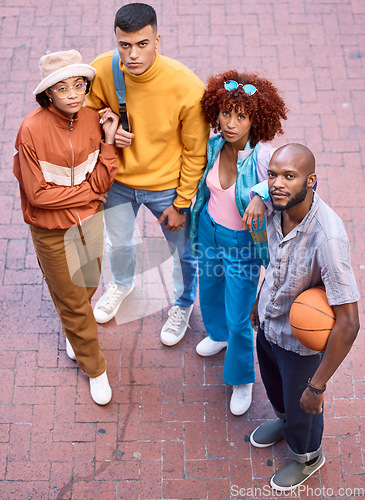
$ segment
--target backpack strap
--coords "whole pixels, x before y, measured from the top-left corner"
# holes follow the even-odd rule
[[[124,77],[124,73],[120,69],[119,65],[120,59],[119,53],[117,49],[115,49],[112,59],[112,67],[115,89],[118,97],[119,105],[119,113],[121,117],[123,129],[129,131],[129,126],[127,117],[126,98],[126,93]]]

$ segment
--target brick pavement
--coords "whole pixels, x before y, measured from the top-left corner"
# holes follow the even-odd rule
[[[0,369],[2,384],[0,395],[0,499],[226,499],[230,497],[230,486],[263,488],[255,498],[279,498],[263,489],[275,469],[289,458],[284,442],[263,451],[251,448],[247,436],[262,421],[273,416],[259,378],[254,387],[254,401],[248,413],[240,418],[231,416],[228,409],[230,390],[221,382],[223,355],[202,361],[193,349],[205,333],[197,306],[194,311],[188,336],[174,349],[161,346],[158,335],[170,299],[157,274],[145,279],[145,295],[126,304],[123,317],[100,328],[101,344],[107,357],[114,398],[105,409],[90,402],[87,381],[65,354],[65,345],[57,318],[37,265],[27,227],[22,221],[17,186],[11,172],[14,139],[22,118],[35,106],[31,92],[38,82],[37,60],[47,50],[78,48],[86,61],[113,47],[112,20],[121,3],[104,0],[0,0],[0,70],[0,146],[1,150],[0,179],[1,227],[0,246]],[[365,107],[364,65],[365,5],[362,0],[244,0],[156,0],[162,43],[160,52],[179,59],[205,80],[208,75],[230,67],[257,71],[275,81],[291,110],[284,135],[276,144],[292,141],[304,142],[314,151],[318,161],[319,193],[344,218],[351,242],[353,265],[363,297],[365,284],[364,269],[365,219],[364,215]],[[309,491],[300,498],[339,498],[343,487],[351,497],[355,487],[365,487],[364,470],[365,424],[364,333],[362,329],[352,352],[329,385],[326,395],[326,419],[324,445],[327,462],[323,470],[308,481]],[[149,215],[142,211],[138,223],[146,246],[157,232]],[[148,317],[133,317],[136,305],[146,307],[159,295]],[[232,498],[243,497],[235,488],[231,490]],[[364,320],[364,302],[360,302],[360,314]],[[254,498],[251,491],[244,498]]]

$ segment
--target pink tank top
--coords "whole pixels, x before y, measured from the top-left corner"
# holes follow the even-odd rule
[[[233,230],[242,230],[242,218],[238,211],[235,199],[235,189],[236,183],[226,189],[222,189],[219,178],[219,169],[220,153],[207,176],[206,182],[207,186],[210,191],[210,196],[207,207],[208,212],[214,221],[219,224]]]

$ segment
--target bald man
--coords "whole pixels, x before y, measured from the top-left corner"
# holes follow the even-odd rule
[[[276,150],[271,159],[268,170],[268,191],[274,210],[267,218],[267,227],[270,261],[260,293],[251,314],[252,325],[257,332],[257,351],[261,375],[268,396],[278,418],[263,424],[253,431],[249,439],[255,447],[267,447],[284,438],[294,459],[275,473],[270,482],[271,487],[280,491],[291,491],[298,487],[320,468],[326,462],[321,447],[323,428],[323,403],[326,384],[348,353],[357,335],[359,324],[357,304],[359,295],[351,265],[348,238],[342,221],[330,207],[324,203],[313,189],[316,181],[314,156],[308,148],[299,144],[289,144]],[[289,320],[290,307],[295,298],[305,290],[318,285],[324,285],[329,303],[335,311],[336,319],[324,354],[309,349],[300,344],[291,331]],[[263,197],[262,186],[258,185],[252,190]]]

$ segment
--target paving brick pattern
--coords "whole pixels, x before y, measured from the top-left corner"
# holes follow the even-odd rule
[[[39,271],[26,224],[22,220],[17,186],[11,171],[14,137],[23,117],[35,107],[32,91],[38,82],[37,60],[48,50],[78,48],[88,63],[99,53],[113,48],[113,16],[122,3],[109,0],[0,0],[0,159],[0,312],[0,499],[187,499],[280,498],[266,489],[272,472],[289,459],[285,442],[263,450],[253,449],[248,442],[249,433],[261,422],[273,416],[259,376],[254,386],[254,401],[247,415],[235,417],[228,412],[230,390],[222,381],[223,354],[204,360],[196,355],[194,347],[205,335],[197,305],[186,337],[177,347],[167,348],[159,343],[159,332],[168,308],[169,295],[156,274],[146,281],[146,294],[134,303],[146,308],[157,295],[162,302],[146,317],[120,318],[100,328],[100,340],[108,362],[114,400],[105,408],[98,407],[90,401],[87,380],[67,357],[60,325]],[[205,81],[208,75],[230,68],[259,72],[275,82],[291,109],[284,136],[274,142],[278,145],[291,141],[303,142],[314,151],[318,161],[319,193],[344,219],[351,242],[353,265],[362,297],[365,291],[364,260],[365,227],[364,176],[365,148],[365,2],[359,0],[155,0],[162,40],[161,53],[181,60]],[[339,498],[356,496],[355,488],[364,488],[365,408],[365,386],[364,375],[365,343],[362,329],[350,355],[333,378],[326,393],[326,417],[324,446],[327,462],[321,471],[308,481],[309,490],[301,494],[301,498]],[[160,235],[150,216],[142,210],[138,223],[146,245]],[[123,313],[126,317],[134,312],[132,295]],[[359,304],[362,322],[364,318],[364,301]]]

